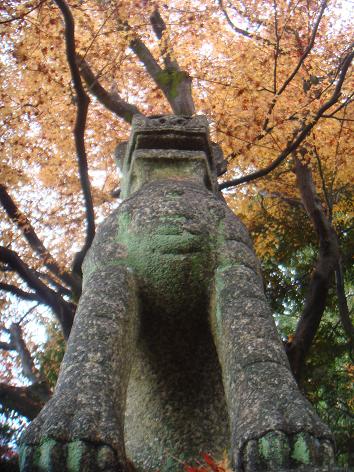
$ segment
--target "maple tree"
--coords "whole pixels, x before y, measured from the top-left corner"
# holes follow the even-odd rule
[[[66,339],[69,335],[81,289],[81,263],[94,237],[95,225],[117,205],[119,182],[113,158],[115,145],[126,139],[133,114],[202,113],[209,117],[213,140],[221,145],[228,163],[227,171],[220,179],[220,188],[232,209],[245,221],[254,236],[255,247],[264,264],[266,280],[294,375],[306,387],[305,363],[327,309],[338,320],[347,353],[354,336],[346,294],[351,287],[345,274],[348,269],[352,164],[350,160],[352,148],[353,96],[350,70],[353,53],[350,22],[340,1],[297,0],[167,1],[163,4],[145,1],[27,1],[5,0],[0,8],[2,44],[0,58],[1,181],[0,188],[2,242],[0,248],[1,280],[1,369],[0,400],[4,407],[32,419],[50,396],[56,379],[53,367],[64,347],[50,321],[52,315]],[[39,325],[49,326],[46,350],[35,334]],[[310,248],[312,256],[300,271],[301,264]],[[289,310],[295,315],[293,324],[287,324]],[[297,279],[306,271],[305,284]]]

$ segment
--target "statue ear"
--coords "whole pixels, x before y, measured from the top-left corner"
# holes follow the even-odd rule
[[[114,152],[115,156],[116,164],[118,168],[122,171],[123,169],[123,165],[127,147],[128,142],[126,141],[119,143],[116,147]]]
[[[212,152],[213,158],[215,164],[216,172],[217,176],[220,176],[224,174],[227,170],[227,161],[224,159],[223,152],[220,145],[215,143],[211,143]]]

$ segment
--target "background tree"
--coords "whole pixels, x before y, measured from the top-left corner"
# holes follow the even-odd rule
[[[81,262],[94,237],[95,227],[116,205],[119,184],[113,158],[114,147],[126,138],[133,114],[204,113],[209,117],[214,141],[220,143],[229,164],[220,184],[231,207],[243,218],[254,236],[256,249],[263,262],[266,286],[295,377],[337,435],[341,462],[349,461],[350,380],[354,372],[349,361],[354,337],[349,315],[351,304],[350,262],[352,222],[350,212],[352,189],[350,182],[352,145],[353,97],[350,69],[353,53],[349,19],[341,2],[293,0],[190,1],[166,2],[92,0],[86,1],[3,1],[0,21],[2,44],[0,59],[1,180],[0,189],[2,244],[0,248],[1,282],[1,349],[2,357],[0,399],[5,413],[15,412],[32,420],[52,393],[58,363],[64,348],[58,330],[68,338],[81,288]]]

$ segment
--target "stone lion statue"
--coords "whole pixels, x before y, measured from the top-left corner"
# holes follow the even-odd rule
[[[220,458],[227,449],[233,470],[239,472],[268,471],[329,471],[333,460],[332,436],[297,387],[264,294],[260,271],[247,230],[226,204],[218,190],[217,178],[224,166],[221,150],[210,142],[208,123],[205,116],[191,117],[168,115],[155,117],[135,116],[129,141],[124,149],[120,145],[118,152],[122,174],[122,203],[100,227],[83,266],[84,286],[76,317],[54,395],[23,435],[21,450],[21,471],[86,472],[125,472],[133,469],[142,472],[172,472],[183,470],[183,463],[199,457],[202,450]]]

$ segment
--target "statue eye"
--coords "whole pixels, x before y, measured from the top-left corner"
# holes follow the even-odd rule
[[[161,118],[160,117],[159,122],[162,124],[166,123],[166,119],[165,118]]]

